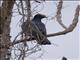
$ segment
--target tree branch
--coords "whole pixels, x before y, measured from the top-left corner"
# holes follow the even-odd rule
[[[57,7],[56,18],[58,23],[65,29],[67,29],[67,28],[63,23],[61,17],[62,19],[61,13],[63,2],[64,1],[60,0],[58,6]]]
[[[55,36],[62,35],[66,34],[73,31],[77,24],[79,19],[78,20],[79,16],[80,6],[79,4],[76,9],[75,13],[72,24],[70,24],[70,25],[66,30],[59,32],[51,34],[48,34],[47,37]]]

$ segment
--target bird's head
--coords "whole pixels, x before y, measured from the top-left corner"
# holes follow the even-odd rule
[[[42,19],[43,18],[47,18],[45,15],[41,14],[37,14],[33,17],[35,18]]]

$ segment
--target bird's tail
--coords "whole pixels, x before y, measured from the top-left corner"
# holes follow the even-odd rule
[[[51,42],[47,39],[42,40],[44,41],[39,42],[40,45],[51,45]]]

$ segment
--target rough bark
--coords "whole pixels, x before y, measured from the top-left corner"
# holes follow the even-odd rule
[[[12,10],[15,0],[3,0],[2,7],[0,7],[0,33],[1,31],[0,36],[0,60],[7,60],[7,53],[9,48],[8,44],[10,43],[10,24],[11,20]],[[9,59],[8,58],[8,60],[9,60]]]

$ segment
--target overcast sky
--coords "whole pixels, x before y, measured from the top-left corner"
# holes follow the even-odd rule
[[[43,53],[44,52],[43,56],[40,58],[37,59],[44,60],[59,60],[57,59],[62,60],[60,59],[64,56],[68,58],[68,59],[77,60],[79,59],[79,26],[80,28],[79,24],[78,22],[78,24],[74,30],[72,31],[74,32],[67,33],[69,34],[53,37],[47,38],[51,41],[52,45],[48,46],[42,46],[42,51],[39,53]],[[65,1],[63,5],[62,14],[62,19],[64,24],[68,27],[72,22],[74,15],[75,10],[77,6],[79,3],[79,1]],[[51,16],[55,16],[56,12],[56,2],[52,1],[46,1],[48,2],[41,4],[37,9],[36,7],[37,11],[41,11],[38,13],[45,14],[47,17],[48,15],[50,19]],[[57,22],[54,18],[53,20],[48,19],[50,20],[43,19],[43,21],[42,21],[46,26],[47,30],[47,34],[54,33],[60,31],[64,30],[63,29]],[[19,33],[21,29],[20,28],[19,23],[20,25],[19,21],[21,16],[18,15],[18,16],[12,18],[11,27],[11,35],[13,40],[14,38],[18,33],[18,31]],[[36,53],[32,55],[27,58],[28,59],[29,57],[29,60],[33,60],[33,59],[35,60],[36,58],[36,56],[37,58],[39,54],[36,55]],[[34,11],[33,15],[37,14],[35,12]],[[32,5],[32,7],[34,6],[36,5]],[[15,13],[14,15],[16,15]],[[80,17],[79,18],[80,20]]]

